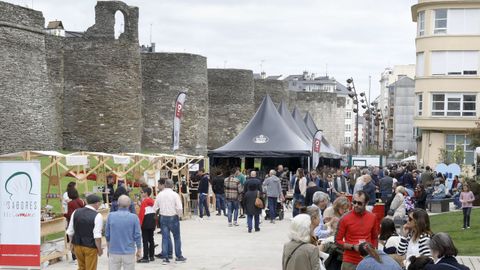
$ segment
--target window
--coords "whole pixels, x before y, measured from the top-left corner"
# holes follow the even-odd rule
[[[417,53],[416,74],[417,77],[420,77],[424,76],[424,54],[422,51],[421,53]]]
[[[449,9],[447,15],[448,19],[447,28],[447,33],[450,34],[460,35],[467,34],[480,34],[480,9]]]
[[[418,116],[422,116],[423,110],[423,96],[422,94],[418,94],[417,97],[417,114]]]
[[[351,119],[352,113],[350,112],[346,112],[346,119]]]
[[[346,104],[349,105],[350,103],[350,99],[348,97],[346,100]]]
[[[447,159],[453,162],[455,162],[453,159],[453,152],[456,148],[457,146],[461,148],[464,152],[464,161],[463,159],[464,164],[472,164],[474,161],[474,148],[471,148],[469,145],[471,141],[469,137],[465,135],[461,134],[460,135],[456,134],[448,134],[447,133],[446,138],[445,148],[447,152]]]
[[[348,144],[351,142],[351,137],[344,137],[344,141],[347,145]]]
[[[476,35],[480,34],[480,9],[438,9],[434,11],[434,16],[433,20],[434,28],[434,34],[437,35],[447,34],[452,35]],[[422,36],[424,32],[424,26],[425,28],[424,19],[425,14],[421,14],[420,12],[417,19],[417,28],[418,36]],[[423,19],[423,25],[421,24]]]
[[[476,116],[476,94],[455,94],[432,94],[432,116]]]
[[[478,51],[433,51],[431,54],[431,71],[433,76],[440,75],[454,75],[458,76],[467,75],[477,75],[477,72],[479,64],[479,55]],[[418,64],[418,55],[417,57],[417,66]]]
[[[447,9],[436,9],[438,10],[434,10],[434,34],[446,34],[447,32],[447,18],[448,14]]]
[[[351,130],[351,124],[346,124],[345,126],[345,130],[346,132],[350,132]]]
[[[417,23],[418,31],[418,36],[423,36],[425,31],[425,11],[422,11],[418,13]]]

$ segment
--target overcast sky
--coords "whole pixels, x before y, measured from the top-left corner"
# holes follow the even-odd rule
[[[262,69],[269,75],[301,74],[305,69],[321,76],[327,72],[343,84],[348,77],[353,77],[358,90],[368,90],[368,77],[372,75],[372,100],[379,92],[379,83],[380,75],[384,68],[399,64],[415,64],[415,36],[416,24],[412,22],[410,8],[417,0],[338,0],[334,1],[320,0],[124,0],[127,4],[139,7],[140,16],[139,27],[140,44],[149,44],[151,31],[152,42],[156,43],[157,52],[187,52],[206,56],[209,68],[235,68],[250,69],[257,73]],[[62,21],[67,30],[84,31],[94,23],[94,0],[10,0],[6,2],[32,7],[43,12],[46,22],[57,19]]]

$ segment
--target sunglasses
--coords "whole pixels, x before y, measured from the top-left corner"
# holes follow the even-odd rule
[[[363,205],[364,203],[360,201],[353,200],[352,203],[354,205],[364,206]]]

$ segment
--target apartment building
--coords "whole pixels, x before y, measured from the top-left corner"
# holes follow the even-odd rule
[[[480,36],[480,1],[421,0],[411,8],[412,20],[417,23],[416,51],[415,108],[414,125],[417,129],[418,135],[417,142],[418,162],[422,165],[434,166],[443,160],[442,149],[447,151],[449,157],[457,146],[465,151],[464,164],[472,165],[474,150],[469,147],[470,140],[466,134],[466,130],[476,126],[478,102],[478,94],[480,90],[479,64]]]

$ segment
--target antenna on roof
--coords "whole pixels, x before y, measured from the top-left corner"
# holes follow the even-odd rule
[[[327,79],[328,77],[328,63],[326,63],[326,72],[325,70],[326,74],[325,72]]]
[[[152,42],[152,23],[150,23],[150,45]]]

